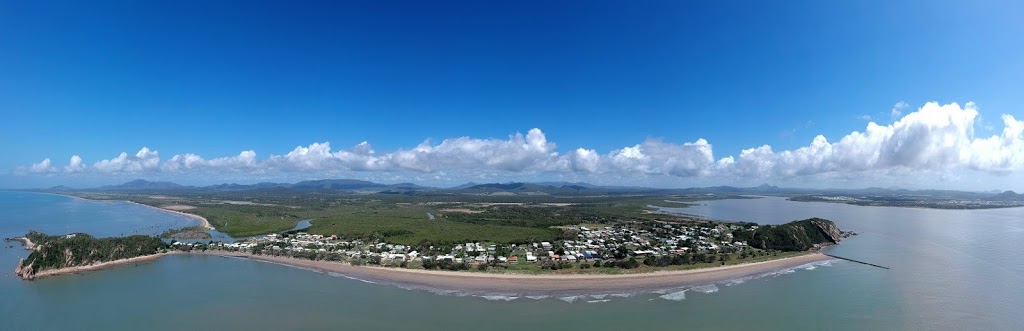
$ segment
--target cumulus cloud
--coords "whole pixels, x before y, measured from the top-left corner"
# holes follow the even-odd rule
[[[27,170],[31,173],[38,174],[51,173],[55,172],[55,168],[51,166],[51,161],[48,157],[40,162],[32,164]]]
[[[234,171],[234,172],[258,169],[258,165],[255,151],[249,150],[241,152],[236,156],[216,158],[207,160],[198,155],[192,154],[191,153],[175,155],[161,165],[160,169],[169,172],[180,172],[192,170],[215,170]]]
[[[80,156],[74,154],[70,159],[69,164],[64,169],[65,173],[77,173],[85,171],[85,167]]]
[[[316,143],[306,146],[298,146],[290,152],[284,155],[275,155],[270,157],[265,164],[267,168],[283,171],[313,172],[320,171],[340,171],[345,170],[364,171],[387,170],[389,167],[382,158],[376,157],[371,145],[367,142],[363,142],[347,150],[332,151],[329,141],[321,143]]]
[[[555,144],[548,142],[545,135],[539,128],[530,129],[525,137],[518,133],[506,140],[496,139],[480,139],[465,137],[446,139],[436,146],[427,141],[410,150],[400,150],[390,155],[391,160],[396,167],[408,170],[427,172],[449,168],[476,168],[514,172],[529,170],[546,170],[560,163],[556,161]]]
[[[1008,115],[1003,117],[1005,128],[1001,135],[984,138],[975,138],[974,127],[978,112],[975,103],[969,103],[962,107],[955,103],[944,105],[932,102],[889,125],[879,125],[871,121],[863,132],[854,131],[833,143],[820,135],[814,138],[810,145],[793,150],[776,152],[768,145],[741,151],[739,157],[726,162],[731,164],[726,170],[737,176],[758,177],[783,177],[836,172],[851,173],[884,170],[945,170],[965,168],[993,173],[1003,173],[1021,168],[1024,164],[1024,142],[1022,138],[1024,123]]]
[[[579,148],[566,156],[566,164],[569,168],[571,170],[575,172],[590,173],[595,173],[599,171],[601,166],[602,158],[597,151],[590,149]]]
[[[571,176],[592,174],[620,178],[661,177],[684,178],[725,182],[745,179],[796,178],[829,179],[847,181],[859,178],[879,178],[926,172],[952,179],[951,170],[977,171],[994,174],[1006,174],[1024,168],[1024,123],[1009,115],[1003,115],[1003,132],[987,137],[976,137],[974,128],[981,121],[975,103],[941,105],[932,101],[913,112],[903,113],[909,107],[901,101],[893,107],[890,116],[901,117],[890,124],[870,122],[863,128],[832,140],[822,135],[815,136],[807,145],[789,150],[778,150],[767,144],[741,150],[737,153],[716,159],[711,142],[701,138],[681,143],[652,138],[635,145],[613,149],[604,153],[583,146],[561,154],[540,128],[510,135],[506,139],[463,137],[445,139],[436,144],[428,140],[414,147],[379,153],[366,141],[347,148],[334,150],[330,142],[317,142],[304,146],[298,146],[289,152],[260,159],[254,150],[242,151],[236,155],[209,159],[190,153],[175,155],[162,162],[158,151],[144,147],[134,154],[125,153],[87,166],[78,155],[73,155],[62,173],[83,173],[112,174],[158,172],[173,174],[195,172],[214,173],[301,173],[376,172],[379,178],[454,178],[469,179],[473,177],[513,178],[542,173]],[[15,172],[26,174],[48,174],[61,173],[48,159],[19,169]]]
[[[676,144],[667,142],[657,139],[648,139],[644,143],[614,151],[607,155],[608,162],[613,170],[646,174],[669,175],[683,177],[690,177],[704,175],[708,175],[711,167],[715,163],[711,144],[702,138],[692,143]]]
[[[95,163],[92,168],[99,172],[106,173],[138,173],[155,170],[159,167],[160,163],[159,151],[152,151],[146,147],[142,147],[136,154],[132,155],[122,152],[117,158],[102,160]]]

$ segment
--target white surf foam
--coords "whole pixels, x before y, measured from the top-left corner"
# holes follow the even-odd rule
[[[572,303],[578,300],[584,299],[584,296],[567,296],[565,297],[559,297],[559,300],[561,300],[568,303]]]
[[[372,281],[354,277],[349,276],[344,274],[333,272],[328,272],[327,274],[334,277],[339,277],[354,280],[372,284],[379,284],[376,282]]]
[[[680,301],[685,300],[685,292],[688,290],[684,290],[680,291],[666,294],[659,296],[661,298],[666,300],[675,301]]]
[[[707,285],[697,286],[691,288],[690,290],[703,293],[714,293],[719,291],[719,289],[716,285],[712,284]]]
[[[725,285],[727,286],[731,286],[738,285],[745,283],[747,281],[748,277],[733,279],[732,279],[725,281]]]

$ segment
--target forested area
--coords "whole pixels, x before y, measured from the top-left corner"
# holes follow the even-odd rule
[[[23,262],[22,267],[31,266],[34,272],[50,269],[78,266],[99,262],[103,262],[155,254],[168,246],[158,238],[144,235],[136,235],[124,237],[96,238],[89,235],[80,233],[61,236],[50,236],[41,232],[33,231],[24,236],[35,244],[35,249]]]

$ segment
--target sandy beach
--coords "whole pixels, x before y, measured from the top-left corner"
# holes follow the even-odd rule
[[[701,269],[610,275],[595,274],[591,275],[538,275],[462,272],[359,266],[354,266],[339,262],[317,261],[295,258],[256,255],[235,252],[209,251],[195,254],[244,257],[257,261],[281,264],[327,272],[334,272],[350,277],[372,281],[459,291],[498,293],[535,293],[558,294],[593,293],[602,292],[617,293],[649,289],[659,289],[695,285],[702,285],[766,273],[831,259],[819,253],[815,253],[776,260]]]
[[[201,226],[207,230],[215,230],[215,229],[206,218],[198,215],[175,210],[157,207],[139,203],[130,201],[124,201],[126,202],[166,212],[176,214],[190,218],[194,219],[200,222],[200,226]]]
[[[73,267],[40,271],[29,279],[36,279],[51,276],[97,270],[158,259],[166,255],[188,254],[247,258],[254,261],[279,264],[341,274],[349,277],[371,281],[446,290],[487,293],[537,293],[552,294],[615,293],[701,285],[767,273],[811,263],[831,259],[820,252],[775,260],[700,269],[664,271],[628,274],[579,274],[575,275],[487,273],[425,270],[363,266],[354,266],[344,262],[318,261],[298,258],[258,255],[241,252],[218,251],[190,252],[171,251],[163,253]]]
[[[121,201],[166,212],[176,214],[197,220],[201,224],[198,224],[208,230],[215,230],[215,229],[206,218],[198,215],[184,212],[177,210],[162,208],[125,200],[96,200],[88,199],[69,194],[52,193],[44,192],[38,192],[42,194],[48,194],[62,196],[84,201],[92,201],[96,202],[111,201]],[[170,207],[180,207],[177,204]]]
[[[167,255],[181,254],[183,252],[171,251],[170,252],[162,253],[104,262],[96,263],[88,265],[55,269],[44,270],[30,276],[29,280],[37,279],[46,277],[66,274],[70,274],[88,271],[93,271],[125,265],[155,260]],[[19,261],[19,270],[20,266],[21,261]]]
[[[35,248],[35,244],[29,238],[25,237],[19,237],[15,238],[11,238],[12,240],[21,242],[26,250],[34,250]]]

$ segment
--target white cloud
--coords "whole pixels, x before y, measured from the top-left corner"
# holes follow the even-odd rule
[[[56,171],[54,167],[51,166],[51,161],[48,157],[40,162],[32,164],[29,168],[29,173],[39,174],[52,173]]]
[[[369,143],[363,142],[348,150],[341,150],[333,152],[329,142],[315,143],[305,147],[299,146],[287,154],[279,156],[275,155],[270,157],[266,163],[266,168],[284,171],[313,172],[325,171],[330,172],[346,170],[363,171],[386,170],[390,168],[385,159],[375,156],[375,152]]]
[[[117,157],[113,159],[102,160],[94,164],[92,168],[101,173],[139,173],[158,169],[160,162],[159,151],[151,151],[146,147],[144,147],[135,154],[131,156],[124,152]]]
[[[742,151],[737,159],[727,162],[734,176],[785,177],[837,172],[856,173],[871,171],[918,170],[939,170],[944,171],[966,168],[993,173],[1003,173],[1021,168],[1024,164],[1024,142],[1022,138],[1024,122],[1018,121],[1012,116],[1004,116],[1005,129],[1001,135],[984,138],[974,138],[974,126],[978,113],[975,103],[969,103],[962,107],[955,103],[944,105],[932,102],[905,116],[893,124],[884,126],[871,122],[863,132],[853,132],[843,137],[838,142],[830,143],[824,136],[818,135],[810,145],[789,151],[775,152],[768,145]]]
[[[90,173],[105,174],[157,172],[179,174],[191,172],[261,174],[304,173],[308,174],[374,172],[376,178],[411,178],[461,180],[488,178],[527,179],[543,173],[574,178],[591,175],[617,179],[674,178],[713,183],[726,183],[801,178],[811,181],[849,182],[859,180],[884,180],[932,177],[947,181],[962,178],[956,171],[976,171],[999,175],[1024,169],[1024,122],[1010,115],[1003,115],[1003,132],[987,137],[976,137],[974,127],[980,123],[977,106],[971,102],[965,105],[928,103],[913,112],[905,113],[906,103],[895,104],[891,116],[903,116],[888,126],[870,122],[863,128],[832,140],[818,134],[807,146],[780,151],[767,144],[743,150],[716,160],[711,143],[703,139],[682,143],[648,139],[639,144],[611,150],[604,154],[584,146],[561,154],[540,129],[531,129],[525,135],[516,133],[505,139],[462,137],[444,139],[438,144],[426,141],[414,147],[380,154],[365,140],[347,149],[333,150],[330,142],[319,142],[297,147],[285,154],[259,159],[253,150],[242,151],[236,155],[209,159],[190,153],[176,155],[162,162],[158,152],[144,147],[133,155],[122,153],[117,157],[86,166],[78,155],[74,155],[61,173]],[[16,173],[51,174],[61,172],[47,159],[29,166],[17,168]]]
[[[630,147],[626,147],[610,153],[607,157],[612,168],[627,172],[640,173],[652,175],[669,175],[683,177],[688,177],[708,175],[711,168],[715,163],[711,145],[703,138],[691,143],[677,144],[669,143],[656,139],[648,139],[643,143]]]
[[[602,160],[600,155],[595,150],[589,149],[579,148],[567,155],[567,161],[569,169],[576,172],[589,173],[595,173],[601,170],[600,169]]]
[[[206,160],[199,156],[191,153],[175,155],[161,165],[160,169],[169,172],[181,172],[191,170],[224,171],[236,172],[241,171],[250,171],[255,170],[259,167],[255,151],[249,150],[241,152],[236,156],[224,157]]]
[[[902,114],[904,110],[910,107],[910,105],[904,101],[900,101],[893,106],[890,112],[890,117],[893,118],[899,118]]]
[[[69,165],[64,168],[65,173],[77,173],[85,171],[85,166],[82,162],[81,156],[74,155],[70,158]]]
[[[508,140],[494,139],[480,139],[465,137],[446,139],[435,146],[426,141],[411,150],[399,150],[387,156],[396,168],[421,172],[428,172],[451,168],[468,168],[518,172],[530,170],[551,170],[559,167],[562,163],[556,160],[555,144],[548,142],[544,134],[540,129],[535,128],[530,130],[525,137],[520,133],[510,136]]]

